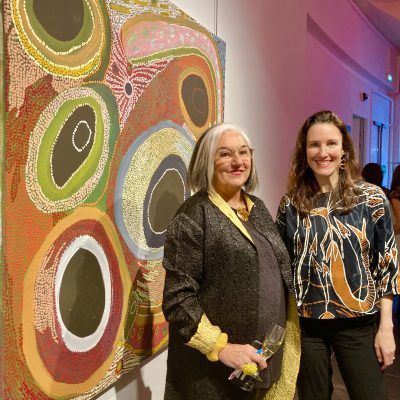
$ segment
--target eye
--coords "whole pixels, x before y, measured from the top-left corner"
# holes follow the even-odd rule
[[[232,152],[229,150],[220,150],[219,152],[219,156],[222,158],[230,158],[232,156]]]
[[[239,156],[242,158],[249,157],[250,155],[250,149],[248,148],[243,148],[239,150]]]
[[[332,147],[337,145],[338,143],[335,141],[330,141],[329,143],[328,141],[328,146]]]
[[[309,144],[310,149],[311,148],[315,148],[319,147],[319,143],[315,142],[313,142]]]

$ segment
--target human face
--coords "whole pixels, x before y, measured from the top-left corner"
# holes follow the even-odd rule
[[[319,123],[311,126],[307,133],[306,144],[306,148],[307,162],[313,173],[321,189],[328,187],[328,190],[333,188],[337,185],[339,178],[339,166],[344,153],[342,145],[342,135],[339,129],[334,124],[328,123]]]
[[[240,133],[236,131],[226,131],[221,137],[217,145],[217,149],[214,164],[213,187],[221,196],[227,195],[231,196],[240,192],[241,187],[245,184],[248,179],[250,174],[252,161],[251,157],[241,157],[239,153],[245,148],[248,148],[248,145]],[[227,160],[220,156],[222,150],[230,150],[232,153],[232,158]]]

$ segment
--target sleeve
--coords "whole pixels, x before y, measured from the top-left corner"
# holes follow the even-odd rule
[[[379,296],[383,296],[393,294],[399,294],[399,276],[398,278],[399,267],[398,263],[399,261],[392,221],[389,201],[387,199],[383,194],[383,210],[382,217],[378,219],[374,225],[374,256],[377,261],[376,279]],[[377,210],[373,213],[379,215],[379,210]]]
[[[286,207],[288,200],[288,198],[285,194],[281,200],[279,205],[275,222],[275,224],[282,239],[285,244],[287,245],[286,229]]]
[[[227,335],[221,332],[220,328],[211,324],[204,312],[199,300],[199,291],[202,277],[204,248],[204,228],[183,213],[175,217],[168,228],[164,250],[163,265],[166,271],[163,301],[163,310],[165,317],[186,344],[206,354],[210,361],[218,361],[218,352],[227,344]]]

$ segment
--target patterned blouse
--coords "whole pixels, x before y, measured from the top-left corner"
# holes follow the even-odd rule
[[[378,312],[377,301],[381,296],[399,293],[399,286],[397,252],[391,218],[389,202],[381,189],[369,183],[359,182],[362,191],[354,208],[347,214],[340,214],[340,203],[337,211],[332,211],[331,193],[324,193],[319,196],[317,206],[306,217],[300,217],[287,194],[281,199],[276,224],[291,256],[297,304],[300,316],[327,319],[332,318],[355,317]]]

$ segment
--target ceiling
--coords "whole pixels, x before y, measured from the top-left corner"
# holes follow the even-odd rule
[[[353,0],[356,4],[376,28],[400,51],[400,0]]]

